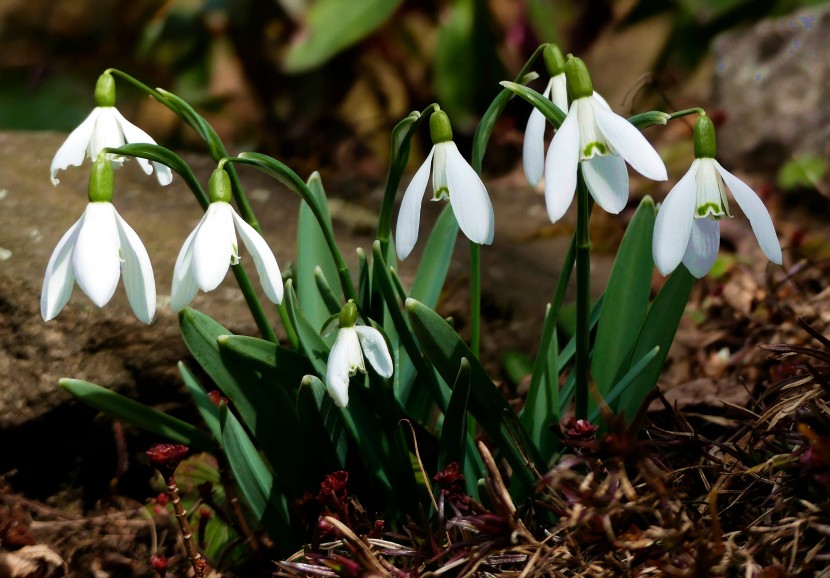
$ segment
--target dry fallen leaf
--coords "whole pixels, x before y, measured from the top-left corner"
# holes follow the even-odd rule
[[[67,575],[67,565],[60,556],[47,546],[41,544],[39,545],[26,546],[14,552],[0,552],[0,578],[57,578]]]

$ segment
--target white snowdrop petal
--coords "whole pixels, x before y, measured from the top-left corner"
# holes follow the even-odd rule
[[[523,165],[526,177],[529,183],[533,186],[537,184],[543,175],[544,165],[544,137],[546,121],[545,117],[538,109],[534,107],[527,122],[523,146]]]
[[[156,141],[146,132],[126,119],[118,110],[114,108],[116,117],[124,136],[126,143],[145,143],[156,144]],[[151,162],[146,159],[135,157],[144,172],[149,175],[155,170],[157,179],[161,185],[166,186],[172,182],[172,172],[170,168],[161,163],[155,162]]]
[[[192,300],[196,296],[198,289],[192,270],[192,257],[193,241],[198,231],[200,223],[189,235],[184,243],[175,263],[171,293],[171,309],[175,312],[182,311]]]
[[[710,271],[717,257],[720,239],[720,222],[706,218],[694,219],[687,247],[682,261],[691,274],[697,278],[702,278]]]
[[[696,176],[700,160],[695,160],[689,170],[671,190],[659,209],[656,220],[653,237],[653,255],[656,267],[663,276],[670,274],[681,261],[688,245],[694,218],[696,194]]]
[[[579,159],[579,128],[577,114],[579,101],[574,101],[565,120],[554,136],[548,150],[545,162],[545,197],[548,214],[551,221],[555,223],[564,215],[571,203],[575,193],[577,178],[577,170]]]
[[[75,280],[75,276],[72,268],[71,257],[77,237],[77,233],[83,218],[82,216],[63,236],[56,246],[49,260],[44,277],[41,298],[41,313],[44,321],[49,321],[58,315],[70,298]]]
[[[380,332],[373,327],[356,325],[354,328],[356,331],[365,357],[380,376],[387,378],[392,376],[394,369],[393,362],[385,340]]]
[[[120,242],[122,263],[121,268],[126,294],[136,317],[143,322],[148,324],[152,322],[156,308],[156,292],[154,276],[149,256],[145,247],[136,233],[118,213],[114,210]]]
[[[618,155],[607,155],[603,156],[596,156],[581,163],[583,177],[592,196],[600,207],[609,213],[617,214],[625,208],[628,199],[629,187],[628,173],[623,158]]]
[[[395,236],[396,251],[399,259],[404,260],[414,247],[418,236],[421,206],[429,176],[435,149],[434,146],[407,187],[404,194],[399,212]]]
[[[267,243],[257,231],[240,217],[234,210],[232,214],[239,236],[252,257],[264,291],[267,297],[274,303],[279,304],[283,297],[283,282],[276,258]]]
[[[551,90],[550,99],[563,113],[567,114],[568,110],[568,105],[567,90],[566,77],[565,73],[561,73],[551,78]]]
[[[50,177],[54,185],[60,183],[56,177],[58,170],[63,170],[70,166],[80,166],[83,162],[86,155],[88,146],[96,123],[97,118],[100,112],[100,108],[95,108],[88,116],[67,138],[57,151],[52,161],[50,169]]]
[[[118,120],[118,111],[113,107],[101,107],[89,145],[88,152],[89,157],[94,160],[104,148],[116,148],[125,144],[124,135]],[[112,160],[114,167],[121,164],[120,160]]]
[[[649,179],[661,181],[668,179],[665,165],[659,155],[641,132],[625,119],[602,106],[594,106],[594,110],[596,121],[602,134],[612,146],[615,152],[619,154],[638,172]]]
[[[781,265],[783,260],[780,244],[771,218],[768,211],[761,200],[753,190],[742,181],[723,168],[717,161],[713,160],[716,168],[738,204],[750,222],[753,231],[763,252],[774,263]]]
[[[462,156],[453,142],[448,142],[437,145],[446,147],[447,168],[446,172],[448,186],[450,193],[450,202],[460,228],[471,241],[481,244],[491,244],[494,236],[494,210],[485,186],[478,175]]]
[[[114,209],[110,203],[94,202],[87,206],[80,225],[72,257],[72,266],[79,286],[84,292],[97,306],[102,307],[110,300],[116,289],[120,275],[121,269],[119,254],[119,242]]]
[[[232,215],[233,209],[227,202],[213,202],[209,206],[203,218],[198,231],[193,240],[192,260],[191,265],[194,278],[198,287],[205,292],[215,289],[222,281],[226,275],[231,263],[232,255],[237,254],[235,249],[236,239]]]
[[[342,329],[338,333],[334,344],[328,357],[326,377],[326,384],[328,393],[339,407],[346,407],[349,400],[348,390],[349,384],[349,371],[352,354],[351,349],[355,347],[359,348],[356,332]]]

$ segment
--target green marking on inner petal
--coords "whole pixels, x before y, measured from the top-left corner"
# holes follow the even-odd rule
[[[608,149],[605,143],[599,142],[591,142],[584,148],[582,156],[587,159],[593,157],[595,153],[601,156],[608,154]]]
[[[696,218],[710,218],[714,220],[720,220],[722,217],[726,216],[722,206],[718,204],[709,202],[711,203],[705,203],[697,207],[696,212]]]
[[[437,201],[444,199],[449,199],[449,191],[448,187],[444,186],[434,192],[432,200]]]

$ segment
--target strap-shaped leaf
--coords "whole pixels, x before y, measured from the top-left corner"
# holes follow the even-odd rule
[[[545,465],[537,449],[486,372],[463,341],[439,314],[414,299],[407,299],[406,306],[413,329],[428,358],[448,383],[454,383],[462,358],[466,358],[470,364],[471,393],[469,401],[470,412],[493,439],[511,466],[522,496],[532,495],[538,472],[545,470]]]
[[[657,357],[660,350],[660,346],[656,346],[633,365],[631,368],[607,394],[604,401],[610,406],[613,407],[621,395],[629,388],[631,383],[641,375],[651,364]],[[589,417],[590,423],[596,423],[600,415],[600,410],[597,406]]]
[[[295,548],[299,541],[297,534],[291,531],[287,500],[279,488],[274,475],[260,456],[256,448],[239,422],[226,405],[220,409],[220,419],[223,443],[231,471],[252,514],[252,520],[258,521],[275,542],[282,553],[287,553]]]
[[[298,394],[297,409],[300,420],[307,434],[312,437],[315,442],[322,446],[327,445],[334,454],[339,469],[345,468],[348,447],[345,426],[340,409],[336,406],[327,392],[325,384],[317,377],[313,375],[306,375],[303,380]]]
[[[628,387],[622,394],[615,408],[617,413],[624,413],[629,420],[633,419],[648,394],[654,389],[678,327],[696,279],[691,275],[682,263],[669,278],[655,299],[649,310],[633,350],[632,359],[641,359],[656,346],[660,348],[654,363],[650,364]]]
[[[543,457],[549,458],[556,449],[556,439],[549,428],[551,424],[558,422],[559,418],[559,375],[557,334],[553,330],[551,337],[547,358],[541,378],[531,383],[523,410],[520,414],[520,420],[535,444],[539,447]]]
[[[654,203],[648,196],[643,199],[628,226],[619,248],[610,274],[598,323],[592,358],[591,372],[600,394],[604,396],[627,370],[633,347],[637,339],[648,310],[653,268],[652,251],[652,240],[656,211]]]
[[[297,297],[294,290],[292,280],[288,280],[285,285],[285,301],[290,319],[297,333],[302,350],[313,367],[318,376],[325,378],[328,356],[330,349],[317,330],[309,322],[305,317],[297,302]]]
[[[450,463],[457,462],[463,472],[466,442],[467,438],[467,408],[470,390],[470,363],[466,358],[462,358],[453,387],[449,405],[447,409],[441,433],[438,469],[442,470]]]
[[[144,405],[139,402],[95,384],[75,379],[64,378],[59,381],[60,386],[84,403],[117,419],[125,421],[154,434],[198,450],[210,450],[215,447],[209,435],[190,424]]]
[[[259,372],[266,378],[283,387],[296,391],[305,375],[314,370],[306,357],[294,351],[259,338],[247,336],[226,335],[218,338],[220,349]]]
[[[207,392],[198,380],[186,366],[183,362],[179,362],[177,366],[187,389],[195,403],[200,414],[217,442],[221,444],[221,431],[219,421],[219,410],[217,405],[208,397]]]
[[[295,275],[297,298],[306,318],[315,327],[320,327],[327,317],[332,314],[331,305],[321,293],[320,282],[324,280],[327,285],[338,282],[336,265],[327,245],[326,236],[309,204],[304,201],[299,210],[296,271]],[[309,192],[313,196],[327,227],[331,229],[331,219],[322,182],[319,173],[314,172],[308,180],[307,184]],[[333,293],[329,287],[328,293]]]

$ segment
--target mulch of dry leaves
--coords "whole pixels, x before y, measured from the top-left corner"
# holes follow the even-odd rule
[[[590,424],[567,422],[560,427],[566,453],[549,472],[540,472],[537,497],[530,503],[514,504],[505,486],[504,473],[483,444],[479,445],[489,472],[481,504],[464,494],[460,474],[450,467],[435,478],[436,516],[388,533],[359,507],[359,496],[349,495],[345,479],[334,479],[339,491],[329,493],[313,544],[284,561],[265,561],[262,573],[293,577],[334,576],[515,576],[520,578],[543,576],[747,576],[772,578],[830,575],[830,340],[824,337],[830,323],[830,261],[816,257],[810,246],[794,235],[788,241],[792,267],[763,271],[732,261],[717,276],[700,281],[672,351],[664,381],[677,385],[657,395],[630,428],[610,417],[608,431],[598,436]],[[0,577],[64,576],[70,567],[76,576],[164,576],[158,557],[165,553],[170,575],[187,575],[186,559],[171,511],[124,500],[115,501],[100,511],[79,515],[51,508],[2,488],[0,492]]]

